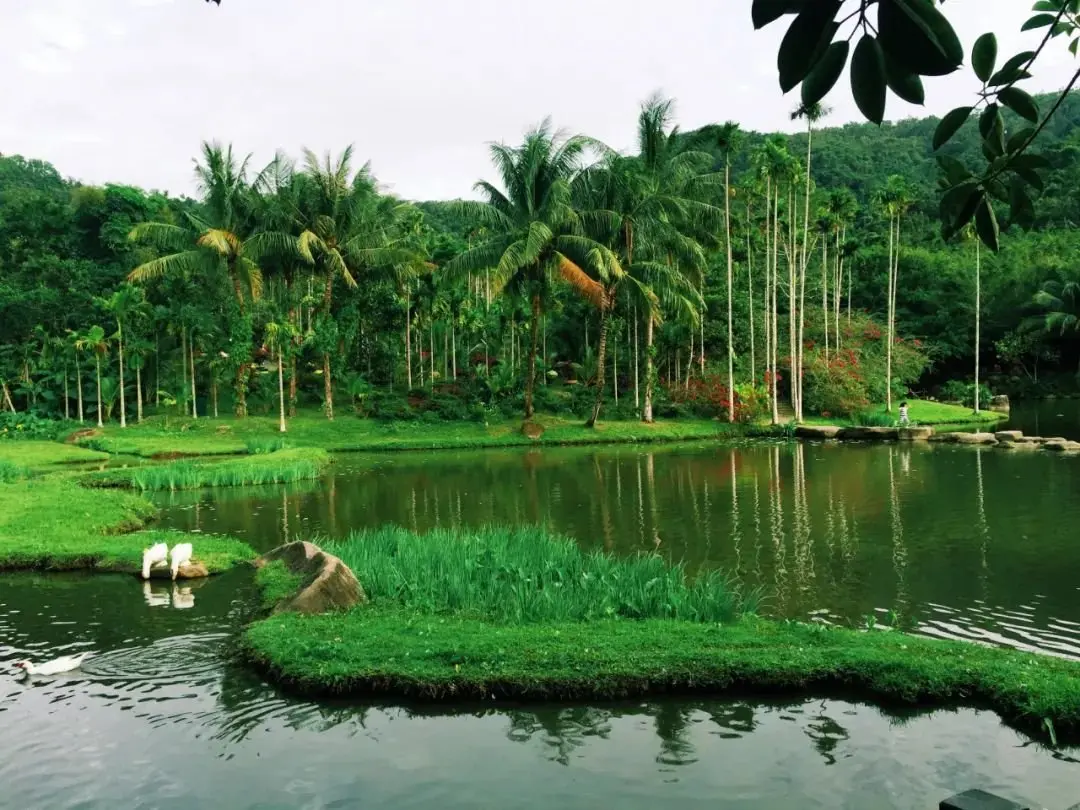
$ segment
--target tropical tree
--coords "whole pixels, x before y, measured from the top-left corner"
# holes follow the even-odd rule
[[[246,396],[248,375],[251,367],[251,328],[248,316],[249,302],[261,296],[263,277],[258,262],[262,256],[295,252],[295,240],[281,231],[253,232],[251,213],[252,187],[247,177],[250,155],[242,159],[234,155],[231,145],[223,148],[217,143],[203,142],[201,161],[195,160],[195,173],[203,204],[199,212],[183,211],[183,225],[150,221],[135,226],[129,235],[130,240],[148,244],[166,254],[137,266],[129,275],[130,282],[145,282],[168,274],[207,280],[223,277],[233,291],[239,318],[239,332],[231,342],[236,369],[235,384],[235,409],[238,416],[247,416]]]
[[[90,351],[94,354],[96,370],[97,410],[97,426],[100,428],[104,426],[103,419],[104,410],[103,406],[102,393],[101,360],[108,355],[109,343],[105,331],[100,325],[94,325],[85,333],[76,339],[76,349],[80,351]]]
[[[525,419],[533,417],[539,331],[546,301],[550,299],[556,280],[563,280],[603,310],[606,306],[602,286],[582,268],[589,267],[596,276],[607,277],[617,274],[617,257],[592,235],[591,220],[605,218],[580,212],[573,207],[571,184],[580,170],[583,156],[591,141],[581,136],[568,137],[552,130],[550,120],[529,132],[518,148],[495,143],[490,149],[493,162],[500,175],[502,189],[486,181],[479,181],[474,188],[485,198],[483,202],[459,202],[456,209],[482,223],[489,231],[489,239],[452,259],[444,269],[451,275],[477,274],[492,270],[492,294],[502,292],[527,303],[530,314],[530,334],[528,368],[525,391]]]
[[[119,384],[120,424],[123,429],[127,427],[126,412],[125,387],[124,322],[136,316],[136,312],[145,306],[145,299],[140,290],[130,285],[123,285],[118,289],[107,299],[98,299],[104,309],[112,315],[117,325],[117,330],[114,336],[118,351],[119,373]],[[141,420],[141,402],[140,404],[140,422]]]
[[[904,178],[898,175],[891,175],[884,186],[876,195],[877,204],[888,220],[889,236],[887,286],[886,297],[887,301],[886,394],[886,411],[892,413],[892,361],[896,327],[896,304],[897,284],[901,246],[901,224],[904,216],[914,202],[910,188]]]

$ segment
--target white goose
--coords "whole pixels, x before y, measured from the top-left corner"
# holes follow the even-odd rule
[[[171,570],[172,580],[176,579],[180,566],[190,561],[192,557],[193,548],[191,543],[181,543],[174,546],[170,552],[171,564]]]
[[[25,677],[36,675],[52,675],[64,673],[77,669],[91,653],[87,652],[78,655],[61,657],[35,666],[30,660],[17,661],[14,666],[22,671]]]
[[[153,567],[161,567],[167,565],[168,555],[168,546],[164,543],[158,543],[147,549],[144,549],[142,563],[142,578],[147,581],[150,576],[150,569]]]

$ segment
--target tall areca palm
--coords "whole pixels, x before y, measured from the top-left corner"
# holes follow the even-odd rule
[[[617,259],[601,242],[586,233],[593,215],[577,211],[572,203],[571,183],[580,170],[582,158],[590,142],[581,136],[567,137],[553,131],[549,120],[528,133],[520,146],[492,145],[490,154],[501,179],[502,188],[483,180],[474,187],[484,198],[484,202],[463,202],[457,206],[489,229],[489,239],[455,258],[446,267],[447,273],[465,275],[493,269],[492,292],[502,291],[527,302],[530,312],[529,362],[525,393],[525,418],[533,417],[539,328],[544,306],[557,280],[562,279],[605,310],[603,287],[583,269],[590,268],[596,275],[607,276],[616,273]]]
[[[257,262],[264,255],[294,250],[293,242],[288,235],[278,231],[251,232],[251,185],[247,179],[250,156],[240,159],[234,155],[231,145],[223,148],[219,144],[203,142],[202,161],[195,159],[195,172],[204,205],[198,213],[184,211],[181,225],[156,222],[141,223],[132,230],[129,239],[149,244],[166,254],[134,268],[128,279],[137,283],[170,274],[210,278],[222,275],[233,290],[239,312],[243,317],[250,301],[260,296],[264,278]],[[249,344],[237,365],[235,407],[238,416],[247,416],[246,399],[247,378],[251,363],[251,348]]]
[[[85,333],[77,338],[75,344],[78,351],[87,350],[92,351],[95,357],[97,389],[97,425],[100,429],[103,425],[103,412],[101,374],[101,359],[107,355],[109,346],[105,331],[100,325],[94,325]]]
[[[913,203],[912,192],[903,177],[896,175],[888,177],[885,187],[877,193],[876,202],[888,219],[889,229],[889,240],[887,286],[887,338],[886,361],[886,411],[892,413],[892,358],[895,333],[897,284],[901,246],[901,225],[903,217]]]
[[[403,236],[399,224],[412,207],[392,197],[380,195],[368,163],[354,172],[352,166],[352,149],[351,145],[334,161],[328,153],[322,161],[310,150],[305,150],[304,171],[301,180],[299,220],[302,231],[299,238],[300,254],[310,259],[324,278],[322,307],[325,328],[330,322],[334,283],[340,278],[349,288],[357,288],[359,277],[376,273],[402,279],[423,264],[424,256],[417,246]],[[327,419],[334,419],[331,357],[333,334],[316,335],[323,358],[324,406]]]

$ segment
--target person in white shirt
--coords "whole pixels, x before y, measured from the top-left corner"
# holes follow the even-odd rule
[[[905,427],[910,424],[908,409],[908,403],[905,401],[901,403],[899,410],[899,422],[900,426]]]

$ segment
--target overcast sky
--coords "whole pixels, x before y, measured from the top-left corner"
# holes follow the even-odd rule
[[[495,140],[516,142],[527,128],[551,114],[557,126],[592,135],[617,148],[631,148],[638,104],[656,89],[676,98],[679,122],[686,128],[729,119],[755,130],[791,129],[788,116],[797,99],[778,90],[774,60],[784,22],[755,33],[750,22],[750,0],[321,0],[224,0],[220,7],[198,0],[0,0],[0,152],[47,159],[63,174],[93,183],[122,182],[179,193],[193,193],[191,159],[205,138],[232,142],[262,166],[278,147],[295,156],[306,146],[318,152],[354,144],[358,155],[371,160],[381,182],[411,200],[469,195],[474,180],[490,175],[486,143]],[[1018,33],[1032,0],[952,0],[945,6],[967,48],[986,29],[998,32],[1003,58],[1030,45],[1037,35]],[[975,79],[968,72],[928,82],[927,108],[912,108],[890,96],[888,118],[944,112],[970,98]],[[1039,68],[1032,90],[1062,87],[1072,64],[1063,42]],[[829,99],[832,125],[858,118],[845,85]]]

